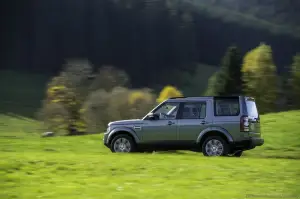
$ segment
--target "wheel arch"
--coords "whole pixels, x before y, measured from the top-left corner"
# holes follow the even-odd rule
[[[117,128],[113,130],[112,131],[109,135],[108,140],[108,144],[110,145],[113,139],[118,135],[127,135],[131,137],[135,143],[138,143],[139,141],[139,139],[135,132],[132,129],[128,128]]]
[[[233,142],[233,139],[229,132],[225,129],[220,127],[214,127],[212,128],[208,128],[202,131],[199,135],[196,142],[202,146],[203,143],[207,137],[214,136],[220,136],[222,138],[229,144]]]

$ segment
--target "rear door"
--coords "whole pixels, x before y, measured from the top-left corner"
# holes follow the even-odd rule
[[[182,105],[178,120],[178,140],[183,144],[191,144],[195,143],[200,132],[209,126],[212,122],[211,116],[207,110],[209,110],[210,106],[209,101],[204,100],[202,101],[186,102]]]
[[[261,137],[260,117],[255,101],[255,99],[250,97],[245,97],[246,106],[248,118],[249,124],[249,136],[252,137]]]

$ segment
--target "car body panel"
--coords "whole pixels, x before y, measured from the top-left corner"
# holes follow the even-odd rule
[[[205,111],[205,117],[200,119],[179,119],[178,122],[178,140],[185,142],[195,143],[200,132],[201,132],[205,129],[209,128],[212,124],[213,118],[212,112],[210,111],[212,107],[212,100],[198,100],[197,103],[204,103],[206,104]]]
[[[221,127],[216,126],[212,126],[208,128],[207,128],[200,132],[197,138],[196,142],[199,143],[201,142],[203,137],[204,137],[206,133],[212,132],[216,132],[226,136],[229,143],[230,142],[234,142],[233,138],[229,132],[225,129]]]
[[[155,121],[149,120],[145,120],[143,124],[142,131],[141,130],[142,143],[146,143],[144,144],[151,143],[164,142],[173,141],[177,141],[177,130],[178,124],[177,126],[178,120],[176,119],[172,120],[153,120]]]

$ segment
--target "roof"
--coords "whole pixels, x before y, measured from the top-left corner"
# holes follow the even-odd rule
[[[229,98],[242,97],[239,95],[233,95],[229,96],[199,96],[195,97],[197,96],[193,97],[172,97],[166,100],[167,101],[180,102],[178,101],[182,102],[186,101],[201,100],[207,100],[217,98]]]

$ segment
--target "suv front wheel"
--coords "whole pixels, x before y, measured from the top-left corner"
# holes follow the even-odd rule
[[[206,156],[227,156],[228,154],[228,145],[224,139],[218,136],[212,136],[207,138],[206,138],[204,142],[203,143],[202,147],[202,151],[205,157]]]
[[[111,143],[110,148],[112,152],[121,153],[127,153],[134,152],[136,148],[135,143],[131,137],[125,134],[121,134],[114,137]]]

